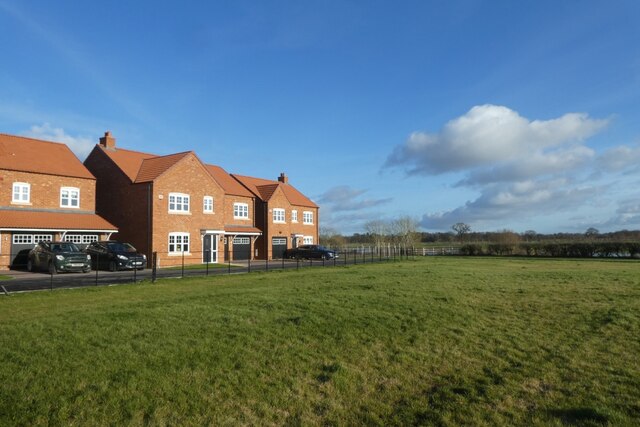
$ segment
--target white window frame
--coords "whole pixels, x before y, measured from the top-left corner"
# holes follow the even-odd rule
[[[36,244],[41,241],[49,241],[49,242],[53,240],[53,236],[49,234],[42,235],[36,234],[13,234],[12,239],[12,244]]]
[[[65,208],[76,209],[80,209],[80,189],[76,187],[61,187],[60,192],[60,207]],[[75,200],[75,205],[73,204]]]
[[[272,240],[272,245],[287,245],[287,238],[285,237],[273,237]]]
[[[169,193],[168,198],[168,213],[175,213],[186,214],[190,213],[190,195],[183,193]]]
[[[89,244],[93,242],[98,241],[98,235],[93,235],[73,234],[66,234],[64,240],[66,242],[70,242],[76,244]]]
[[[249,207],[247,203],[234,203],[233,208],[234,206],[234,219],[249,219]]]
[[[298,211],[296,210],[292,210],[291,213],[291,222],[296,223],[298,222]]]
[[[272,219],[273,223],[286,223],[285,218],[285,213],[286,215],[285,209],[281,208],[273,208],[272,213]]]
[[[12,237],[12,244],[33,244],[34,242],[33,235],[29,234],[14,234]]]
[[[213,213],[214,211],[214,200],[212,196],[204,196],[203,199],[203,212],[206,213]]]
[[[30,184],[23,182],[14,182],[12,188],[12,203],[21,204],[30,204]],[[18,196],[16,199],[16,195]]]
[[[242,244],[247,245],[245,244],[250,244],[250,238],[248,237],[241,236],[237,236],[233,238],[233,244]]]
[[[313,236],[303,236],[303,244],[313,244]]]
[[[181,253],[190,254],[190,234],[182,232],[170,232],[168,235],[168,255],[183,255]]]
[[[303,211],[303,224],[313,224],[313,212],[311,211]]]

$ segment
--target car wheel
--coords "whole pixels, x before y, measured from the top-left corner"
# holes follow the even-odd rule
[[[48,269],[49,274],[53,275],[58,273],[54,263],[53,262],[49,262]]]
[[[91,271],[91,268],[89,267],[85,268],[82,270],[83,273],[87,273]]]
[[[117,271],[117,266],[115,261],[111,261],[109,264],[109,268],[108,266],[109,271],[113,272]]]

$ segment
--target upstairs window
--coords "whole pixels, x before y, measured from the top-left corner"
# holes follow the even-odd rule
[[[248,204],[244,203],[234,203],[234,218],[237,219],[248,219],[249,217],[248,208]]]
[[[304,211],[303,214],[303,223],[306,224],[313,224],[313,212],[309,211]]]
[[[60,195],[60,206],[64,208],[79,208],[80,192],[79,188],[69,187],[62,187]]]
[[[186,194],[178,193],[169,193],[169,212],[176,213],[189,213],[189,208],[190,196]]]
[[[273,211],[273,222],[276,223],[285,223],[285,210],[281,208],[274,208]]]
[[[214,206],[213,197],[209,196],[204,196],[203,201],[203,212],[206,213],[213,213],[214,209]]]
[[[13,183],[12,200],[13,203],[30,203],[30,184],[26,183],[18,182]]]
[[[296,210],[292,210],[291,215],[291,221],[297,223],[298,221],[298,211]]]

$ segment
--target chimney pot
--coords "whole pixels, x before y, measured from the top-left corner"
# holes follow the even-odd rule
[[[286,184],[287,182],[288,184],[288,178],[287,176],[283,171],[278,178],[278,181]]]
[[[103,137],[100,138],[100,144],[104,146],[106,148],[115,150],[116,140],[112,135],[110,131],[106,131]]]

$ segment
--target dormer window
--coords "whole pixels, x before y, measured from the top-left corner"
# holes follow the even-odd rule
[[[80,192],[79,188],[71,187],[62,187],[60,195],[60,206],[64,208],[79,208]]]
[[[17,203],[26,204],[30,203],[30,184],[26,183],[18,182],[13,183],[12,199],[12,203]]]

